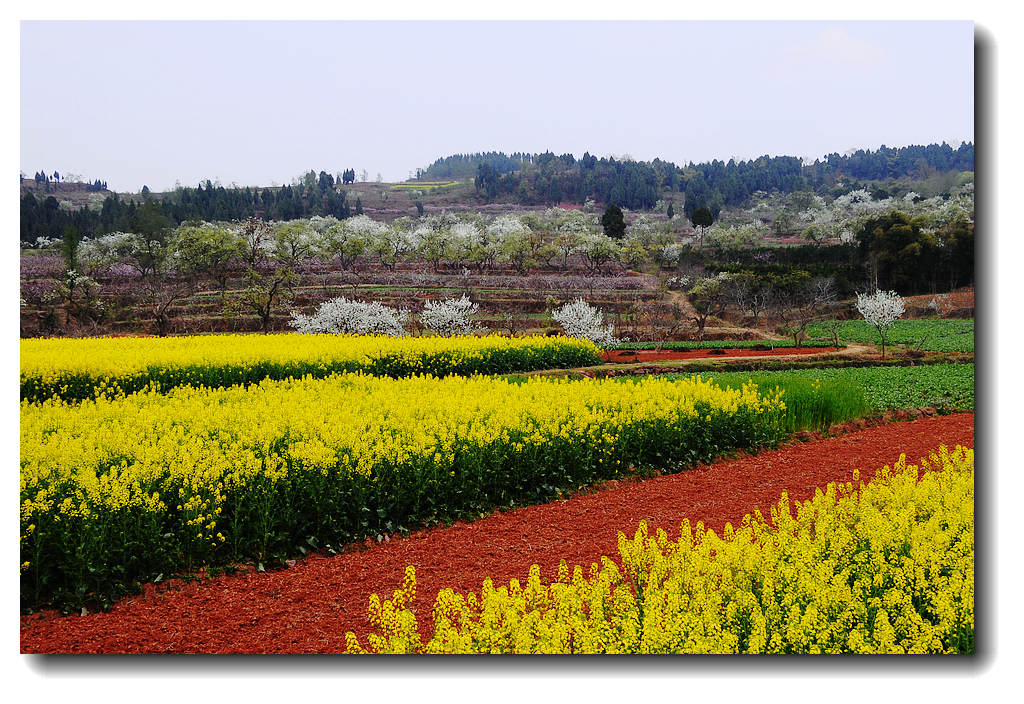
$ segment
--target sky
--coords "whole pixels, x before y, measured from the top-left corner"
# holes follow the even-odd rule
[[[42,169],[104,180],[117,191],[162,190],[212,179],[228,186],[285,184],[309,169],[334,173],[350,168],[396,182],[443,156],[481,151],[574,153],[686,162],[753,158],[765,154],[815,158],[852,149],[974,140],[974,26],[969,21],[805,22],[556,22],[341,22],[23,21],[20,25],[20,169],[29,176]]]

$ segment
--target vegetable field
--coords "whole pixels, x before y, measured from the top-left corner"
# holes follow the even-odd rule
[[[797,369],[778,372],[730,372],[701,375],[720,384],[735,387],[751,382],[763,389],[771,389],[777,386],[785,390],[792,409],[807,408],[808,402],[800,403],[796,397],[806,385],[818,384],[820,400],[814,403],[825,403],[825,393],[837,386],[833,395],[839,394],[843,399],[833,402],[836,407],[860,403],[855,399],[862,398],[867,411],[880,412],[911,408],[934,407],[944,411],[955,410],[973,410],[975,405],[974,364],[936,364],[907,367],[880,367]],[[670,375],[670,378],[686,378],[682,375]],[[837,422],[845,418],[836,413]]]
[[[943,352],[974,352],[974,320],[936,319],[934,320],[897,320],[887,334],[887,344],[901,345],[914,349]],[[840,327],[839,338],[843,342],[880,343],[878,332],[863,320],[844,321]],[[824,324],[812,324],[807,331],[808,338],[830,338],[831,334]]]

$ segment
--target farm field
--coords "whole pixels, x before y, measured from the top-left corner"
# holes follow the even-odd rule
[[[996,227],[976,234],[975,83],[993,49],[983,17],[975,22],[674,22],[633,22],[261,22],[25,22],[22,27],[19,196],[19,618],[21,654],[596,654],[989,655],[997,629],[975,629],[975,535],[990,552],[993,532],[975,520],[975,408],[992,395],[975,388],[975,287],[995,280],[975,270],[975,255],[995,250]],[[239,677],[215,665],[231,697],[295,696],[294,683]],[[20,658],[29,675],[51,680],[66,659]],[[943,658],[943,674],[979,675],[975,657]],[[615,692],[602,663],[598,696],[636,696],[628,682]],[[876,698],[862,680],[825,696]],[[765,685],[754,695],[791,697],[808,688]],[[501,687],[465,689],[475,699],[518,695]],[[53,684],[77,698],[84,670]],[[895,670],[916,680],[918,663],[904,658]],[[1009,616],[982,596],[981,615]],[[140,696],[118,684],[96,696]],[[97,66],[118,67],[97,91]],[[638,94],[666,109],[633,108]],[[364,672],[365,657],[335,660]],[[703,696],[689,677],[678,691]]]
[[[926,351],[953,352],[974,352],[974,320],[932,319],[934,320],[898,320],[887,334],[887,344],[902,345],[912,349],[920,349]],[[876,330],[863,320],[843,321],[839,331],[840,341],[880,344],[880,339]],[[808,329],[808,337],[829,338],[830,334],[822,324],[812,324]]]
[[[163,391],[185,384],[213,388],[306,376],[320,378],[342,372],[362,372],[373,375],[397,377],[428,374],[439,377],[451,374],[498,373],[590,365],[599,362],[599,350],[591,341],[563,338],[516,338],[463,336],[456,341],[436,337],[402,338],[368,335],[358,336],[277,334],[253,335],[191,336],[160,338],[102,338],[34,339],[21,341],[21,400],[41,401],[55,396],[67,400],[83,400],[102,394],[130,393],[154,386]]]
[[[580,564],[587,575],[590,564],[618,554],[618,531],[632,539],[642,520],[653,537],[660,528],[674,541],[685,518],[723,536],[728,521],[736,528],[756,506],[764,512],[786,491],[792,504],[810,499],[830,482],[853,482],[855,468],[866,482],[877,468],[895,464],[903,453],[911,465],[943,445],[973,447],[973,414],[962,413],[881,426],[818,441],[795,443],[758,455],[703,465],[697,470],[621,484],[558,501],[496,514],[480,520],[367,542],[365,549],[333,555],[318,552],[284,570],[261,572],[251,568],[189,581],[172,580],[147,587],[144,594],[119,601],[109,611],[65,618],[50,612],[21,616],[21,651],[56,653],[341,653],[347,649],[345,633],[351,631],[366,645],[375,628],[367,613],[371,593],[387,599],[400,587],[409,565],[415,568],[417,595],[411,607],[421,622],[421,636],[430,638],[429,611],[440,589],[478,593],[485,578],[500,586],[514,578],[527,585],[531,566],[536,564],[543,582],[557,581],[561,560],[569,569]]]
[[[630,387],[609,381],[532,378],[517,384],[485,376],[394,379],[344,373],[322,379],[263,381],[258,386],[209,389],[188,386],[70,403],[57,398],[21,407],[22,598],[24,607],[77,605],[85,600],[115,598],[130,582],[169,572],[243,560],[278,561],[322,544],[341,546],[370,535],[471,516],[497,508],[544,501],[581,486],[655,469],[679,470],[735,449],[755,450],[781,441],[782,396],[759,394],[755,388],[723,389],[699,380],[645,379]]]
[[[603,483],[665,476],[742,451],[764,451],[800,430],[820,431],[887,410],[933,405],[943,412],[973,408],[973,364],[792,370],[785,372],[647,376],[607,380],[540,376],[478,376],[478,372],[593,364],[600,349],[590,342],[564,338],[387,338],[296,335],[36,340],[22,342],[22,611],[113,608],[147,582],[254,566],[263,574],[307,556],[339,555],[364,541],[390,541],[432,525],[479,519],[492,511],[559,501]],[[348,651],[402,649],[394,632],[390,641],[346,641]]]
[[[862,396],[866,411],[877,413],[902,409],[933,407],[946,411],[974,409],[974,364],[937,364],[911,367],[888,366],[845,368],[798,369],[777,372],[737,372],[705,373],[700,376],[710,378],[718,384],[735,387],[752,382],[762,389],[770,389],[776,386],[786,389],[788,398],[794,396],[800,386],[816,384],[841,384],[848,390],[843,393],[845,398]],[[686,378],[686,375],[668,375],[672,378]]]
[[[54,643],[83,616],[58,618],[55,612],[108,612],[174,584],[220,573],[222,579],[291,574],[353,553],[494,519],[487,516],[584,500],[601,486],[644,486],[748,451],[762,456],[797,432],[806,440],[904,409],[935,407],[940,414],[974,409],[974,364],[789,369],[782,371],[644,375],[621,378],[573,378],[601,363],[602,348],[590,341],[563,337],[378,337],[292,334],[22,340],[21,507],[23,649],[28,653],[33,611],[56,630]],[[475,573],[476,583],[436,584],[422,565],[405,564],[397,581],[351,597],[370,606],[357,627],[330,635],[330,649],[274,645],[271,639],[258,652],[471,652],[485,642],[503,652],[582,652],[961,652],[973,649],[973,602],[957,602],[953,625],[922,612],[914,627],[866,617],[864,597],[848,594],[828,607],[861,624],[854,642],[816,631],[795,638],[792,626],[758,607],[766,625],[738,630],[723,620],[717,635],[695,640],[684,634],[697,627],[703,634],[734,598],[750,607],[751,591],[710,592],[687,576],[688,587],[710,599],[704,618],[641,635],[624,627],[639,585],[628,560],[669,565],[682,544],[637,541],[623,564],[567,573],[565,564],[543,582],[538,567],[503,591],[500,564]],[[662,342],[665,352],[727,349],[752,354],[789,341],[760,339]],[[508,610],[507,624],[532,618],[529,632],[489,628],[463,596],[486,580],[487,607]],[[553,622],[556,601],[569,597],[579,617],[604,608],[611,621]],[[448,618],[434,624],[423,609],[405,610],[415,591],[431,601],[446,586],[439,608]],[[159,652],[159,645],[104,641],[99,652]],[[964,456],[944,462],[966,491],[974,483]],[[599,607],[592,599],[598,585],[619,584],[620,598]],[[773,563],[731,543],[714,549],[724,556],[738,549],[768,574]],[[778,477],[768,482],[774,495],[756,504],[768,507],[791,488]],[[940,419],[868,428],[909,440],[901,427]],[[931,324],[931,334],[973,321],[900,321]],[[806,584],[779,593],[780,604],[817,588]],[[605,524],[606,534],[636,534],[637,524]],[[205,649],[199,637],[177,652],[249,652]],[[820,510],[864,517],[864,509],[830,506]],[[923,552],[957,536],[928,536]],[[946,568],[963,577],[973,556]],[[656,343],[618,343],[609,346],[642,350]],[[811,341],[807,352],[830,349],[827,341]],[[533,607],[516,600],[524,583]],[[974,447],[961,427],[956,444]],[[803,477],[806,468],[792,468],[781,476]],[[529,545],[537,528],[532,526],[519,539]],[[744,528],[768,536],[771,525]],[[934,599],[960,599],[936,588]],[[733,503],[730,510],[749,512],[755,507]],[[931,451],[949,441],[932,437]]]
[[[364,647],[353,632],[345,633],[348,654],[720,654],[805,653],[818,654],[971,653],[974,648],[974,600],[969,588],[974,572],[973,529],[974,451],[959,446],[951,453],[943,446],[916,465],[907,465],[905,455],[865,483],[855,469],[852,482],[831,484],[794,510],[786,493],[771,510],[771,520],[746,513],[738,530],[728,523],[721,536],[685,519],[675,542],[660,528],[653,537],[643,520],[632,539],[619,532],[617,563],[604,556],[584,577],[582,567],[560,562],[556,581],[541,582],[539,566],[531,566],[525,586],[513,578],[506,587],[485,579],[479,595],[440,591],[431,614],[433,635],[425,639],[411,607],[416,594],[415,567],[408,567],[401,586],[388,601],[372,594],[367,612],[376,629]],[[918,556],[930,555],[928,568],[908,568],[904,553],[908,545]],[[912,595],[899,586],[912,573],[916,584]],[[899,515],[910,509],[916,515],[909,528]],[[835,550],[834,544],[856,545],[861,549]]]
[[[697,177],[668,164],[637,210],[584,198],[562,205],[521,189],[490,202],[495,191],[522,177],[512,171],[484,188],[469,175],[441,174],[396,185],[310,172],[290,186],[242,193],[209,185],[126,204],[106,199],[99,214],[28,194],[22,199],[20,569],[24,652],[973,652],[973,513],[973,439],[974,372],[973,269],[973,173],[950,174],[918,195],[893,182],[754,192],[718,212],[688,213],[670,181]],[[161,604],[185,593],[208,610],[157,638]],[[887,231],[922,240],[923,267],[893,267]],[[869,275],[903,292],[876,291],[864,308],[852,298]],[[852,483],[888,463],[897,469],[870,486]],[[883,360],[871,322],[891,327]],[[226,604],[203,589],[215,584],[237,598]],[[909,511],[910,495],[921,523],[893,521]],[[905,469],[902,453],[937,470]],[[50,194],[50,176],[39,173],[35,185]],[[951,293],[923,296],[941,280]],[[792,498],[815,501],[786,513]],[[682,524],[697,537],[675,541]]]

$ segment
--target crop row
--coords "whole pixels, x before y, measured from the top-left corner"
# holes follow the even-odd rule
[[[369,599],[369,616],[377,631],[369,635],[365,649],[353,633],[346,634],[348,653],[584,654],[589,653],[731,654],[740,653],[832,654],[973,653],[974,645],[974,450],[958,447],[952,453],[942,446],[919,466],[907,465],[905,456],[866,485],[833,484],[793,510],[785,493],[767,521],[759,512],[746,516],[738,529],[727,524],[722,536],[684,521],[679,539],[672,542],[662,530],[651,538],[642,522],[632,541],[619,533],[619,562],[605,557],[585,575],[578,565],[570,572],[563,560],[555,583],[543,584],[535,564],[524,586],[516,580],[497,588],[487,579],[479,595],[440,591],[432,611],[433,636],[424,643],[409,605],[415,596],[415,569],[408,567],[402,587],[383,603],[376,594]]]
[[[400,377],[426,373],[434,376],[511,373],[541,369],[586,366],[600,363],[599,349],[590,341],[557,337],[508,338],[499,336],[447,338],[276,334],[272,335],[235,335],[140,338],[27,339],[21,341],[21,400],[36,401],[57,397],[67,400],[81,400],[103,395],[128,394],[148,388],[166,390],[183,385],[218,387],[258,383],[265,379],[325,377],[335,373],[359,371],[378,376]]]
[[[864,412],[877,412],[933,406],[943,411],[973,410],[975,405],[975,372],[973,364],[936,364],[906,367],[888,366],[786,370],[777,372],[726,372],[702,375],[711,378],[717,383],[738,388],[747,383],[754,383],[763,389],[781,388],[785,390],[790,416],[806,414],[810,408],[821,407],[824,415],[826,407],[835,407],[833,423],[862,413],[849,413],[841,409],[845,406],[864,404]],[[818,395],[807,393],[806,386],[818,384]],[[686,378],[686,375],[665,375],[671,378]]]
[[[927,351],[950,352],[974,352],[974,320],[939,319],[931,320],[921,320],[901,320],[896,322],[886,335],[887,344],[902,345]],[[863,320],[843,321],[839,331],[839,340],[847,342],[880,343],[879,335],[876,329]],[[831,334],[824,324],[817,323],[808,327],[807,337],[830,338]]]
[[[518,383],[490,377],[387,378],[345,373],[323,379],[264,381],[257,385],[214,390],[183,385],[164,394],[153,392],[67,403],[59,399],[21,404],[21,549],[23,606],[78,603],[123,592],[133,581],[208,564],[281,558],[309,545],[342,544],[370,535],[477,514],[497,507],[546,501],[562,491],[649,468],[680,469],[737,449],[775,445],[782,436],[782,398],[760,395],[753,386],[726,390],[700,380],[646,379],[630,387],[610,381],[532,378]]]
[[[784,347],[792,347],[792,340],[779,341],[775,340],[705,340],[703,341],[668,341],[663,343],[649,342],[621,342],[608,349],[635,350],[652,350],[660,347],[666,350],[729,349],[746,349],[758,347],[769,349]],[[811,340],[802,342],[802,347],[813,348],[821,348],[833,346],[831,341]]]

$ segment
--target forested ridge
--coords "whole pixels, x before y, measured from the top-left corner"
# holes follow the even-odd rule
[[[699,207],[708,207],[716,219],[722,207],[740,205],[757,192],[789,193],[806,190],[835,197],[871,182],[904,179],[924,179],[936,174],[974,170],[974,144],[965,142],[956,149],[945,143],[858,151],[844,155],[833,153],[808,165],[793,156],[763,156],[749,161],[714,161],[682,166],[658,159],[646,162],[585,154],[578,159],[571,155],[489,152],[447,156],[417,171],[417,180],[473,178],[477,200],[510,202],[526,205],[555,205],[593,200],[634,210],[651,210],[661,200],[672,200],[672,194],[681,194],[683,213],[690,218]],[[355,180],[355,169],[348,169],[338,178],[324,171],[309,171],[290,185],[279,187],[226,187],[210,182],[152,195],[145,187],[138,196],[107,195],[101,205],[78,208],[64,207],[55,195],[46,195],[49,175],[39,171],[34,181],[44,187],[41,193],[24,193],[21,199],[20,240],[29,244],[40,237],[60,237],[69,225],[85,236],[140,229],[140,220],[157,217],[174,226],[190,220],[228,221],[257,216],[271,221],[331,215],[343,220],[357,210],[342,187]],[[86,189],[94,192],[105,188],[106,181],[95,180]]]
[[[418,174],[421,179],[474,176],[477,190],[487,200],[509,198],[523,205],[581,203],[588,198],[637,210],[651,209],[666,191],[685,193],[684,213],[689,217],[699,207],[708,206],[716,216],[721,207],[740,205],[758,191],[787,193],[808,189],[837,196],[855,188],[858,181],[878,181],[898,179],[924,179],[936,173],[974,170],[974,144],[967,142],[954,149],[946,143],[894,148],[883,146],[876,150],[859,150],[846,155],[833,153],[808,165],[796,156],[764,156],[750,160],[716,160],[682,166],[658,159],[648,162],[610,157],[597,158],[587,153],[579,160],[571,154],[532,154],[492,152],[456,155],[440,159]]]
[[[76,227],[78,234],[91,236],[120,231],[147,232],[146,222],[155,218],[174,226],[190,220],[225,221],[242,220],[254,216],[269,220],[287,220],[329,215],[341,219],[349,217],[355,207],[347,201],[346,192],[338,188],[334,177],[322,171],[318,175],[311,171],[296,184],[273,188],[225,188],[208,180],[195,188],[185,187],[160,195],[151,194],[145,186],[139,196],[127,198],[115,193],[104,199],[100,208],[64,209],[54,196],[38,198],[30,192],[22,196],[21,203],[21,242],[33,242],[39,237],[60,237],[68,226]]]

